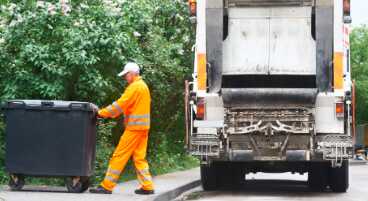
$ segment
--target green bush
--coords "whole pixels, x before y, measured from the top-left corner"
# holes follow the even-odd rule
[[[187,15],[187,6],[185,1],[175,0],[134,0],[130,1],[118,0],[74,0],[62,6],[58,0],[50,1],[32,1],[15,0],[11,1],[2,1],[0,8],[0,90],[0,101],[11,99],[52,99],[73,100],[93,102],[101,106],[107,105],[120,96],[126,83],[116,76],[127,61],[136,61],[142,68],[142,76],[147,82],[151,90],[152,99],[152,126],[150,134],[149,153],[148,157],[154,173],[160,173],[190,167],[196,164],[196,160],[190,158],[184,153],[183,102],[183,83],[185,78],[189,76],[193,60],[191,49],[193,45],[193,30]],[[98,136],[96,171],[96,179],[101,180],[112,151],[112,131],[120,122],[107,120],[99,127]],[[3,147],[3,131],[1,129],[0,148]],[[2,164],[4,152],[0,149],[0,164]],[[0,181],[3,181],[3,175],[0,171]],[[128,167],[128,172],[133,172],[131,167]]]
[[[5,152],[4,135],[4,126],[3,119],[1,119],[0,122],[0,183],[5,183],[7,180],[7,178],[4,167]]]
[[[352,75],[356,82],[357,106],[357,119],[358,123],[368,123],[368,26],[363,26],[354,28],[351,37],[351,55]]]

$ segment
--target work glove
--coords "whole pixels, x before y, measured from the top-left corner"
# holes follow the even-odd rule
[[[105,118],[105,117],[101,115],[99,111],[97,111],[97,114],[96,114],[98,118],[102,119]]]

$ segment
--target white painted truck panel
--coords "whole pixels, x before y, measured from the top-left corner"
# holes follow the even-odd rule
[[[221,97],[219,96],[207,96],[209,97],[205,97],[206,107],[205,111],[206,115],[206,120],[211,121],[224,121],[224,110],[223,101]]]
[[[344,134],[344,118],[340,118],[340,119],[336,117],[335,106],[336,101],[338,101],[338,99],[335,95],[334,93],[319,93],[317,97],[316,103],[315,114],[315,124],[316,128],[315,128],[317,133],[334,134],[338,133],[339,134]]]
[[[234,9],[230,9],[229,18],[229,33],[227,38],[224,42],[223,53],[223,74],[267,74],[268,70],[269,50],[269,24],[267,18],[267,10],[255,8],[251,9],[240,9],[236,8]]]
[[[224,42],[223,74],[273,74],[296,75],[312,75],[316,74],[316,46],[311,34],[311,7],[290,7],[286,8],[282,7],[270,8],[229,8],[229,31],[227,39]]]
[[[197,63],[198,65],[198,55],[201,54],[206,54],[206,25],[205,27],[206,21],[206,15],[205,11],[206,5],[206,1],[198,1],[197,4],[197,18],[196,35],[195,52],[195,56],[194,61],[195,59],[194,71],[193,78],[194,82],[193,85],[194,89],[198,89],[198,82],[197,78],[198,68]],[[203,92],[203,90],[198,90],[199,92]]]
[[[316,46],[311,34],[311,10],[309,7],[301,8],[277,8],[271,9],[272,12],[270,21],[271,39],[269,70],[269,74],[298,75],[300,74],[305,75],[316,75]]]

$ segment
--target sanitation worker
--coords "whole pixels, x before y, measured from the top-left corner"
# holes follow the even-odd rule
[[[152,179],[149,170],[149,166],[146,160],[146,155],[148,136],[150,125],[150,104],[151,100],[150,96],[150,92],[146,84],[139,75],[140,70],[138,65],[134,63],[127,63],[122,72],[117,75],[123,77],[128,83],[128,85],[122,96],[116,101],[107,107],[98,111],[98,116],[102,118],[115,118],[121,115],[124,115],[125,130],[110,160],[108,169],[104,179],[97,188],[90,189],[90,193],[111,194],[113,189],[116,185],[121,174],[129,159],[132,157],[140,186],[135,192],[137,194],[154,194],[154,189]]]

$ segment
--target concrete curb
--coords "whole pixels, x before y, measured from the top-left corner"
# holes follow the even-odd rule
[[[184,185],[178,187],[172,190],[165,192],[161,194],[160,194],[152,199],[152,201],[170,201],[176,198],[182,194],[183,193],[187,191],[197,187],[201,185],[201,181],[200,180],[196,180],[194,181],[193,181]]]

